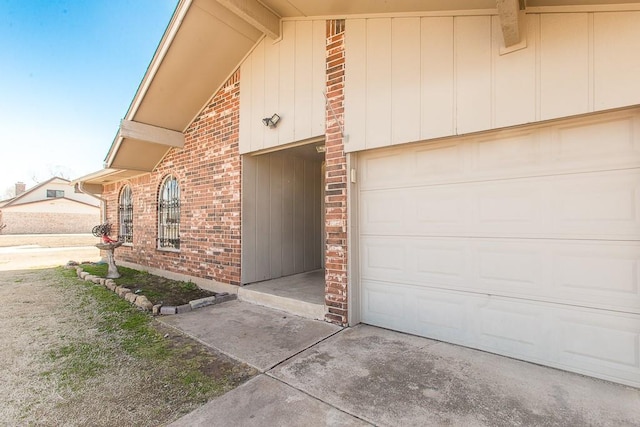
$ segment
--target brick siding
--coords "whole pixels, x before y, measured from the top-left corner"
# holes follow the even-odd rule
[[[172,150],[153,173],[105,187],[103,196],[107,201],[107,217],[117,231],[118,192],[127,183],[131,185],[134,208],[134,226],[133,245],[121,247],[116,254],[117,258],[133,263],[237,285],[240,285],[241,227],[241,159],[238,148],[239,132],[239,72],[237,72],[196,119],[185,133],[185,145],[183,150]],[[326,87],[329,104],[326,111],[326,247],[325,302],[328,310],[325,320],[345,326],[348,322],[347,287],[347,193],[348,177],[342,132],[344,105],[344,20],[328,20],[326,24]],[[169,174],[176,176],[180,185],[181,197],[180,252],[156,250],[157,224],[157,196],[162,179]]]
[[[348,176],[342,129],[344,110],[344,90],[345,68],[344,35],[345,20],[328,20],[326,24],[327,47],[326,76],[328,106],[326,112],[326,191],[325,195],[326,209],[326,249],[325,282],[325,301],[328,311],[325,317],[327,321],[347,326],[348,320],[347,289],[347,194]]]
[[[106,186],[103,196],[107,201],[107,218],[114,226],[114,230],[118,230],[118,199],[121,188],[126,184],[131,184],[134,214],[133,245],[121,247],[116,253],[116,258],[137,264],[236,285],[240,284],[241,226],[241,160],[239,152],[239,96],[240,84],[238,70],[213,98],[185,132],[185,144],[182,150],[172,149],[154,172],[123,182]],[[180,187],[181,210],[180,229],[180,251],[158,250],[156,245],[157,229],[157,202],[159,189],[164,178],[171,173],[178,179]]]

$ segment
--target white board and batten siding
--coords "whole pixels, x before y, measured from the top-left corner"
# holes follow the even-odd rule
[[[345,29],[346,59],[345,112],[346,151],[351,152],[403,143],[464,134],[640,104],[640,11],[621,12],[551,13],[527,14],[525,21],[527,48],[501,55],[499,50],[503,45],[499,17],[493,16],[415,17],[347,19]]]
[[[364,322],[502,354],[640,387],[640,109],[636,108],[486,134],[367,151],[359,154],[359,227],[361,315]]]
[[[240,116],[240,153],[245,154],[324,135],[325,129],[326,53],[326,27],[325,20],[283,21],[282,38],[275,42],[266,38],[259,43],[241,65]],[[282,117],[276,128],[268,128],[262,123],[262,118],[271,117],[275,113]]]

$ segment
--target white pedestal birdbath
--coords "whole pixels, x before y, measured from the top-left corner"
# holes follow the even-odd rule
[[[115,249],[123,244],[123,242],[114,240],[109,237],[111,230],[111,224],[106,222],[96,226],[92,230],[93,235],[102,239],[102,242],[95,245],[98,249],[107,251],[108,273],[106,277],[112,279],[119,278],[120,276],[115,263],[114,254]]]
[[[102,242],[95,245],[98,249],[107,251],[108,272],[106,278],[114,279],[120,277],[117,267],[115,263],[114,255],[114,251],[117,247],[121,246],[123,242],[117,241],[118,242],[102,243]]]

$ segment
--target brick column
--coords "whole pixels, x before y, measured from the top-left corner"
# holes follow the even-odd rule
[[[327,20],[326,25],[326,90],[328,101],[326,112],[326,167],[325,210],[326,243],[325,303],[329,309],[325,317],[327,321],[345,326],[348,321],[347,282],[347,196],[348,176],[342,129],[344,110],[344,69],[345,65],[344,42],[345,20]]]

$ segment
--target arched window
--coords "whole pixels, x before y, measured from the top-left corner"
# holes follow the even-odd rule
[[[170,174],[163,182],[160,188],[158,204],[158,248],[166,248],[179,249],[180,245],[179,227],[180,225],[180,191],[177,179]]]
[[[129,185],[125,185],[121,190],[119,200],[118,211],[119,229],[118,238],[126,243],[133,243],[133,203],[131,187]]]

